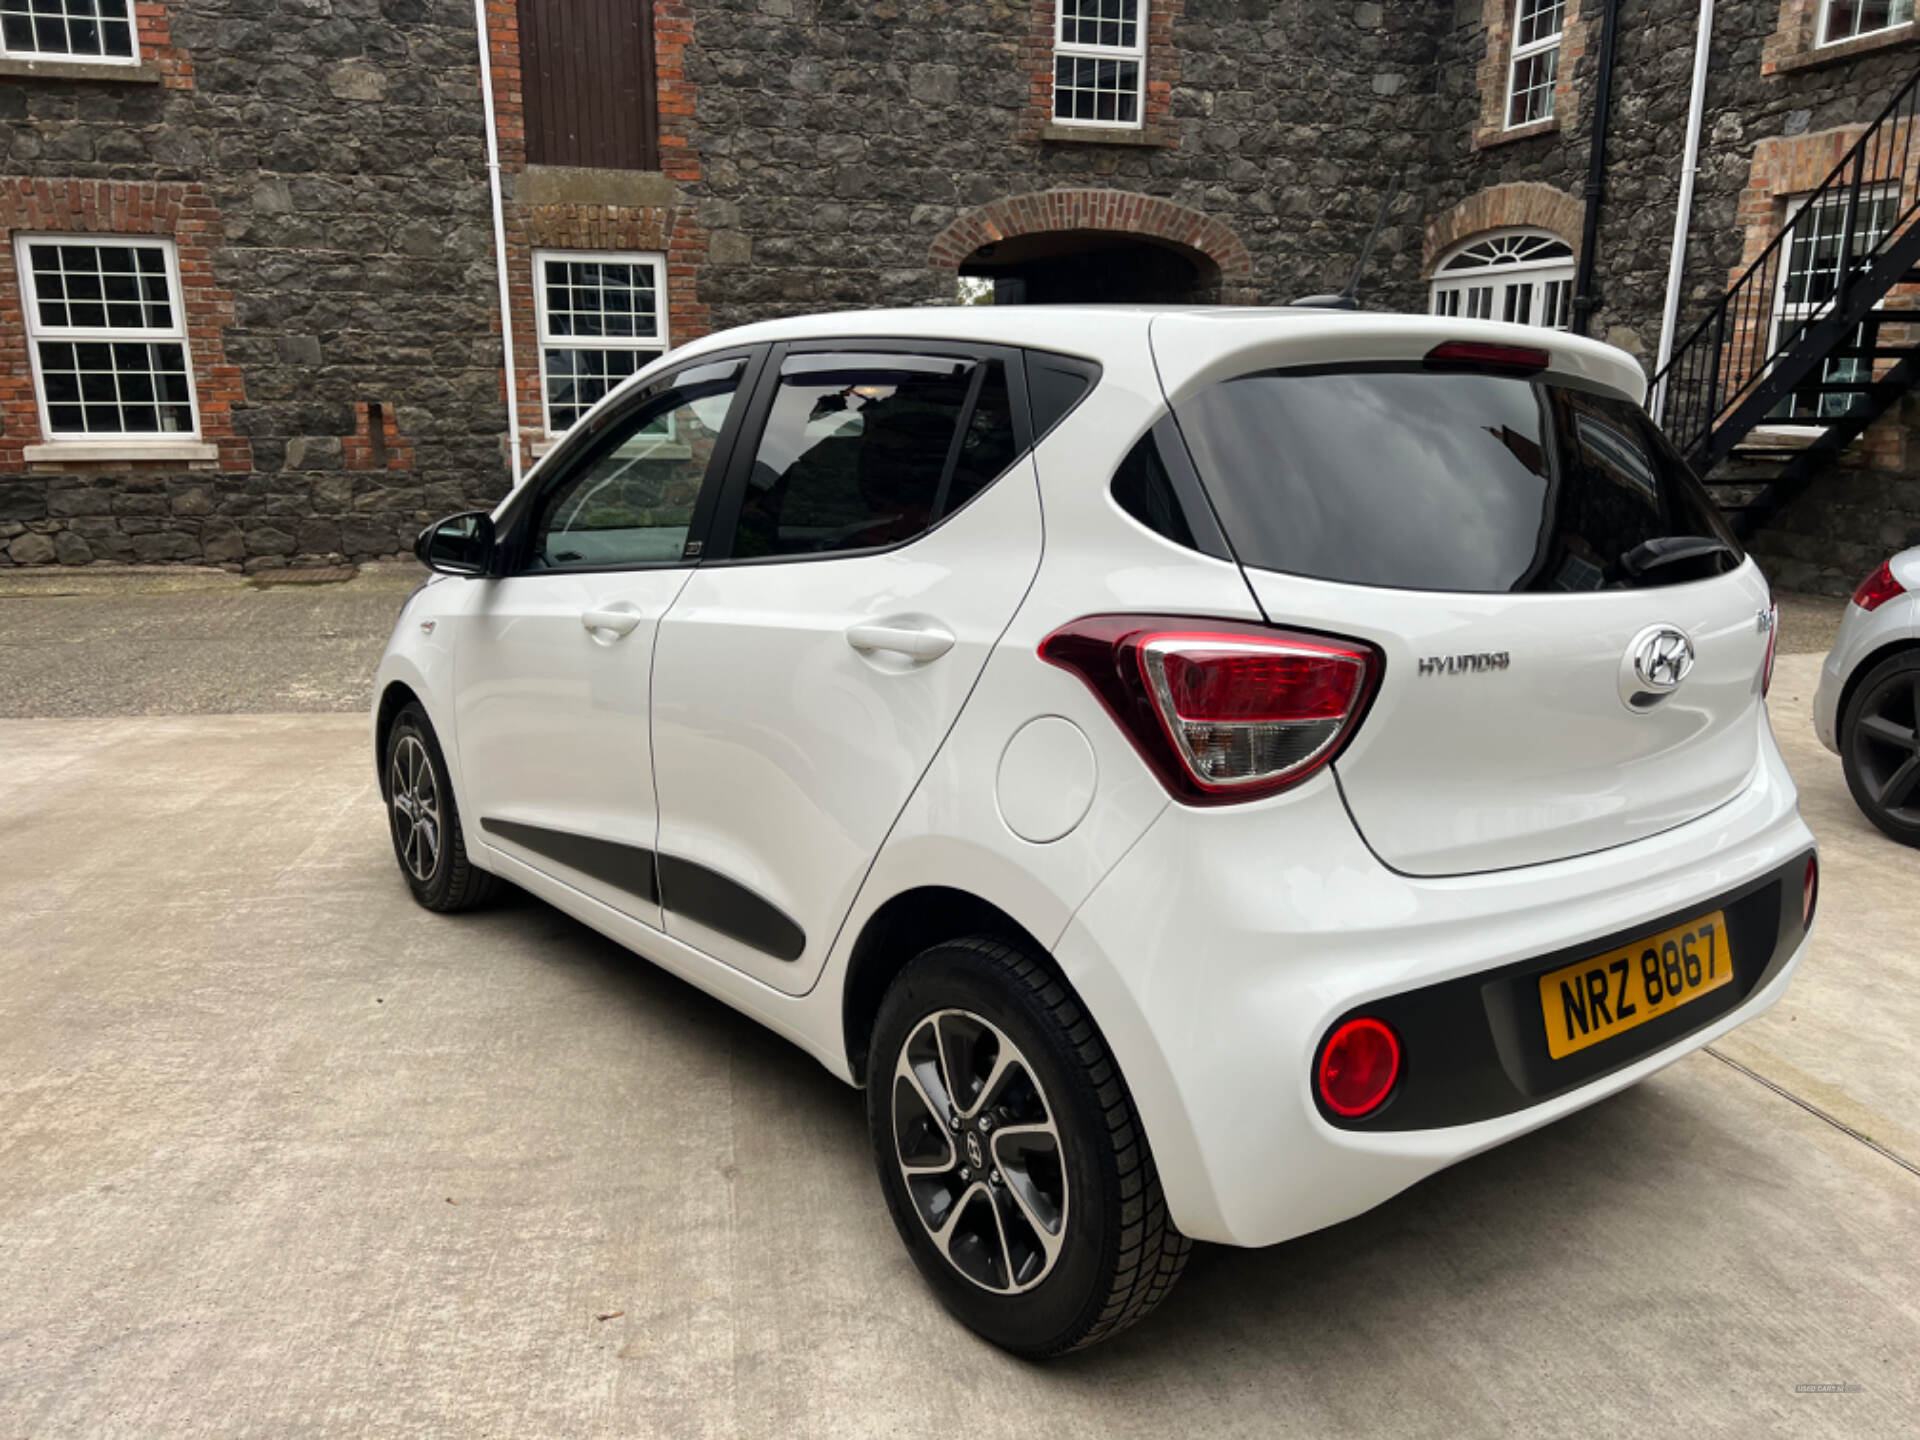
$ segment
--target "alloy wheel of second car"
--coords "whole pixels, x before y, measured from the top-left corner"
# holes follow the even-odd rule
[[[1858,700],[1850,735],[1849,776],[1870,818],[1903,831],[1920,831],[1920,666],[1900,663],[1901,658],[1870,675]]]

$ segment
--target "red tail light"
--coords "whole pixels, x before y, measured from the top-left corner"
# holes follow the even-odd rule
[[[1174,617],[1096,616],[1074,622],[1050,635],[1040,647],[1040,657],[1078,675],[1100,699],[1173,794],[1194,803],[1224,803],[1272,794],[1297,784],[1330,762],[1350,738],[1378,681],[1382,659],[1371,645],[1232,622],[1199,622]]]
[[[1861,582],[1852,596],[1852,603],[1868,612],[1872,612],[1887,601],[1905,593],[1905,588],[1893,575],[1890,562],[1883,562],[1881,566]]]
[[[1764,699],[1769,692],[1777,654],[1780,619],[1777,601],[1771,605],[1770,623],[1764,661],[1761,688],[1761,695]]]
[[[1393,1030],[1377,1018],[1362,1017],[1340,1024],[1327,1039],[1316,1067],[1317,1088],[1324,1106],[1343,1117],[1356,1118],[1376,1110],[1391,1094],[1401,1066],[1401,1049]]]
[[[1810,854],[1806,863],[1803,880],[1803,930],[1810,931],[1818,900],[1818,867],[1817,856]]]

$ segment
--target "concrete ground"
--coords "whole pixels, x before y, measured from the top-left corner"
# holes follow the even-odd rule
[[[412,561],[339,570],[277,570],[250,577],[191,567],[0,570],[0,717],[298,712],[365,710],[375,669],[405,598],[427,575]]]
[[[160,599],[160,616],[126,614],[148,583],[90,611],[53,597],[0,600],[0,674],[61,718],[0,721],[0,1349],[0,1436],[1008,1435],[1013,1436],[1912,1435],[1920,1392],[1920,927],[1912,922],[1920,862],[1861,821],[1805,716],[1825,635],[1815,609],[1793,610],[1773,716],[1825,855],[1825,893],[1815,950],[1784,1002],[1769,1015],[1622,1096],[1435,1178],[1348,1225],[1262,1252],[1199,1247],[1186,1278],[1157,1316],[1112,1345],[1047,1366],[1023,1365],[976,1341],[933,1304],[893,1233],[871,1173],[859,1099],[794,1049],[548,908],[524,898],[459,919],[417,910],[393,870],[360,714],[137,715],[147,709],[257,709],[328,694],[356,704],[391,614],[354,587]],[[52,678],[89,639],[131,668]]]

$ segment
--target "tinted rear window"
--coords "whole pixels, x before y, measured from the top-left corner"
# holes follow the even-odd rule
[[[1482,374],[1377,370],[1265,373],[1220,383],[1179,408],[1180,425],[1225,531],[1242,562],[1258,568],[1347,583],[1453,592],[1579,591],[1700,579],[1738,565],[1737,549],[1632,572],[1624,558],[1648,540],[1696,536],[1734,543],[1709,496],[1639,407],[1622,398],[1546,382]]]

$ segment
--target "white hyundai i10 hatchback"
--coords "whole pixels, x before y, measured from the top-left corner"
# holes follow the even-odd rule
[[[1621,351],[1558,333],[1446,319],[1311,311],[1006,308],[874,312],[778,321],[706,337],[653,364],[595,406],[502,506],[430,526],[419,553],[438,574],[408,602],[379,671],[373,737],[400,867],[422,905],[454,911],[506,878],[768,1025],[865,1090],[878,1176],[900,1234],[929,1283],[964,1322],[1012,1351],[1043,1357],[1115,1335],[1168,1293],[1194,1239],[1263,1246],[1354,1216],[1437,1170],[1627,1087],[1774,1003],[1808,944],[1817,867],[1764,707],[1775,619],[1765,581],[1641,409],[1642,373]]]

